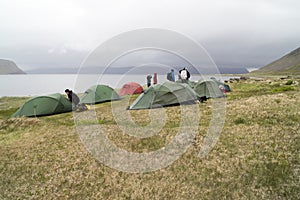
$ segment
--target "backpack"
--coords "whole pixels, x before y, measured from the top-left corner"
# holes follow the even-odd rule
[[[170,72],[168,73],[167,74],[167,80],[172,81],[172,73]]]

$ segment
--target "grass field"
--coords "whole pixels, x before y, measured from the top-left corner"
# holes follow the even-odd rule
[[[293,78],[282,80],[274,77],[257,80],[233,81],[230,85],[233,91],[227,94],[225,123],[218,141],[211,152],[203,159],[199,159],[198,154],[210,122],[212,105],[211,101],[197,105],[200,109],[200,120],[197,134],[192,144],[180,158],[165,168],[151,172],[143,173],[129,173],[116,170],[103,165],[88,152],[80,139],[76,129],[72,113],[67,113],[37,118],[9,118],[27,98],[9,97],[0,98],[0,174],[1,178],[0,199],[299,199],[300,193],[300,92],[299,79]],[[95,105],[97,120],[92,122],[87,120],[83,123],[98,124],[104,127],[108,136],[116,145],[125,150],[139,153],[154,151],[163,147],[174,137],[180,126],[180,107],[172,107],[164,108],[166,119],[161,130],[158,134],[147,138],[137,138],[123,133],[113,115],[110,102]],[[156,114],[151,110],[125,111],[130,113],[134,121],[141,126],[146,126],[159,117],[151,118],[150,112]],[[116,107],[129,99],[125,99],[119,102],[113,102]]]

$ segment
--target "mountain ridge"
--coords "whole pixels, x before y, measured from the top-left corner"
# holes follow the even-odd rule
[[[285,75],[294,74],[300,74],[300,47],[299,47],[295,49],[276,60],[259,69],[252,72],[250,73],[257,74],[287,74]]]
[[[94,66],[96,67],[87,67],[79,69],[77,68],[59,68],[61,69],[51,68],[36,69],[25,71],[29,74],[78,74],[76,73],[83,74],[104,74],[102,73],[109,74],[150,74],[155,72],[159,74],[165,74],[171,70],[172,69],[173,69],[178,72],[179,70],[183,68],[184,67],[178,67],[162,68],[157,66],[133,67],[135,66],[121,67],[112,67],[106,68],[102,67],[98,67]],[[245,74],[249,72],[246,68],[228,67],[220,67],[218,68],[219,72],[215,69],[206,68],[196,69],[193,67],[185,67],[193,74],[219,74],[217,73],[224,74]]]
[[[0,74],[4,75],[11,74],[25,74],[25,72],[20,69],[16,64],[16,63],[10,60],[2,59],[0,59]]]

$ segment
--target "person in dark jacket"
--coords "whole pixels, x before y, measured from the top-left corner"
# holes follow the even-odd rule
[[[66,89],[65,92],[67,95],[70,102],[71,100],[72,104],[72,109],[75,110],[76,110],[77,107],[80,101],[79,96],[78,98],[77,94],[75,94],[72,90]]]
[[[147,80],[147,87],[150,87],[151,85],[151,81],[152,77],[149,73],[146,78]]]
[[[167,75],[167,80],[175,82],[175,78],[174,69],[171,69],[171,72],[168,72]]]

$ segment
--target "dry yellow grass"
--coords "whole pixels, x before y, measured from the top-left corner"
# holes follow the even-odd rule
[[[76,131],[72,113],[36,118],[7,119],[8,114],[13,111],[1,108],[0,135],[0,174],[1,178],[0,199],[298,199],[300,192],[300,123],[300,103],[299,86],[295,85],[293,90],[283,91],[272,91],[273,87],[267,83],[248,80],[248,82],[232,83],[233,92],[228,95],[227,101],[226,120],[219,140],[211,152],[203,159],[199,159],[198,154],[200,148],[208,126],[211,114],[211,103],[199,104],[201,120],[198,133],[195,138],[193,144],[180,158],[167,167],[153,172],[141,173],[131,173],[121,172],[103,165],[87,152]],[[160,148],[173,138],[177,131],[180,112],[177,107],[166,108],[166,123],[159,133],[149,138],[137,138],[127,135],[119,129],[112,114],[110,103],[95,106],[96,114],[98,118],[97,123],[103,125],[110,139],[120,147],[129,151],[142,152],[148,152]],[[149,115],[148,111],[130,111],[135,121],[144,126],[151,124]],[[8,98],[4,101],[17,101]],[[85,123],[95,123],[93,120]]]

